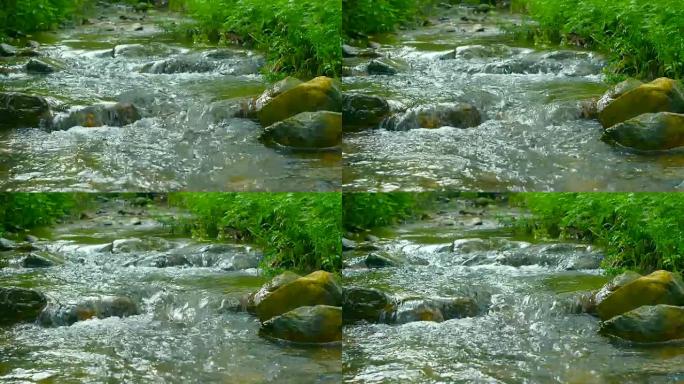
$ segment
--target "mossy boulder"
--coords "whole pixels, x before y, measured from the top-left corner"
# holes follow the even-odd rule
[[[299,84],[279,94],[267,102],[257,113],[257,117],[262,126],[267,127],[275,123],[296,115],[303,112],[312,112],[324,110],[334,112],[341,112],[342,104],[342,96],[338,87],[332,79],[327,77],[317,77],[307,82]]]
[[[12,287],[0,287],[0,325],[13,324],[21,322],[28,322],[36,320],[43,309],[47,304],[47,298],[41,293],[37,291],[29,289]]]
[[[391,111],[388,102],[384,99],[377,96],[357,94],[343,94],[343,130],[346,132],[357,131],[361,129],[377,127],[385,118],[389,116]]]
[[[379,322],[389,322],[391,316],[396,310],[398,302],[382,291],[371,288],[351,287],[344,289],[342,305],[344,322],[348,324],[364,320],[372,323]]]
[[[625,285],[630,283],[642,277],[639,273],[632,271],[627,271],[615,277],[598,291],[593,295],[593,302],[595,306],[602,302],[602,301],[612,293]]]
[[[304,306],[296,308],[281,315],[274,317],[263,323],[260,329],[260,335],[298,343],[328,343],[341,341],[342,337],[342,310],[340,307],[324,305],[318,305],[314,306]]]
[[[601,112],[611,103],[616,99],[628,92],[639,87],[644,84],[643,82],[635,79],[628,79],[624,81],[617,84],[610,89],[598,100],[596,104],[597,114]]]
[[[623,146],[640,150],[652,151],[659,150],[667,150],[684,146],[684,114],[679,114],[667,112],[643,114],[631,119],[613,126],[605,130],[603,135],[602,140],[609,142],[615,142]]]
[[[50,122],[52,117],[49,106],[45,98],[21,93],[7,92],[0,92],[0,116],[3,116],[0,120],[0,128],[10,128],[37,127]]]
[[[606,321],[601,324],[600,332],[605,335],[613,335],[629,341],[648,343],[661,342],[684,339],[684,307],[660,304],[662,305],[642,306],[618,316],[612,318]]]
[[[660,304],[675,305],[679,306],[684,305],[684,284],[681,277],[671,272],[665,271],[656,271],[646,276],[640,277],[617,289],[608,295],[598,304],[597,309],[599,317],[604,321],[608,320],[614,317],[642,306],[656,305]]]
[[[412,322],[420,321],[441,322],[445,320],[439,304],[431,300],[415,299],[410,299],[402,302],[397,311],[395,317],[396,323],[401,324]]]
[[[271,293],[279,288],[300,278],[302,276],[290,271],[286,271],[276,276],[270,281],[265,284],[257,291],[241,299],[241,305],[244,310],[251,313],[256,314],[256,306],[266,297]]]
[[[342,139],[342,114],[337,112],[323,111],[317,111],[315,112],[303,112],[273,124],[265,129],[260,138],[263,141],[269,143],[273,142],[288,147],[303,149],[319,149],[335,147],[339,145]]]
[[[25,67],[25,68],[28,73],[39,74],[50,74],[59,71],[64,67],[61,64],[54,60],[44,58],[42,59],[33,59],[29,60]]]
[[[466,128],[478,126],[482,121],[480,113],[474,106],[466,103],[440,103],[415,107],[408,110],[404,114],[395,115],[389,118],[383,123],[383,127],[389,130],[396,131],[403,131],[420,128],[428,128],[432,129],[447,126],[459,128]]]
[[[684,113],[684,93],[681,86],[674,80],[666,78],[659,78],[650,83],[643,84],[626,92],[608,104],[604,109],[599,112],[599,120],[605,129],[625,121],[646,113],[668,112],[679,113]]]
[[[409,264],[409,260],[405,256],[401,254],[394,254],[384,251],[379,252],[373,252],[368,254],[365,259],[365,263],[366,267],[371,268],[376,268],[395,267],[404,265]]]
[[[262,323],[274,317],[302,306],[313,306],[320,305],[341,306],[342,300],[342,289],[339,283],[333,274],[325,271],[317,271],[283,285],[268,294],[255,305],[256,313]]]

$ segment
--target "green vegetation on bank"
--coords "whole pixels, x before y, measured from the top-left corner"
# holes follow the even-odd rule
[[[573,1],[561,0],[516,0],[516,8],[524,11],[539,24],[525,27],[525,34],[541,44],[554,43],[583,46],[605,52],[609,55],[610,63],[607,69],[609,74],[632,76],[647,79],[661,77],[680,78],[684,77],[684,9],[681,0],[577,0]]]
[[[523,193],[511,195],[511,198],[531,210],[533,217],[519,219],[512,224],[517,230],[541,238],[558,238],[588,241],[604,248],[606,253],[604,265],[607,269],[633,269],[641,271],[649,271],[660,269],[684,271],[684,195],[672,193]]]
[[[397,192],[395,193],[345,193],[343,196],[343,221],[345,229],[350,230],[367,229],[394,224],[403,220],[413,218],[417,218],[423,210],[430,206],[430,204],[436,200],[437,193],[419,193]]]
[[[398,26],[402,24],[415,22],[420,16],[425,14],[425,8],[436,2],[432,0],[342,0],[343,18],[342,23],[344,36],[354,37],[360,34],[366,35],[377,33],[394,31]]]
[[[189,209],[194,215],[175,224],[177,228],[199,238],[228,238],[245,240],[261,247],[265,254],[264,267],[271,270],[290,269],[309,271],[321,269],[333,272],[341,270],[341,198],[339,193],[170,193],[168,203]]]
[[[57,220],[69,215],[79,212],[86,205],[90,198],[88,194],[58,193],[0,193],[0,234],[4,234],[7,231],[14,231],[22,229],[29,229],[34,227],[53,224]]]
[[[0,0],[0,36],[7,34],[14,34],[18,32],[29,33],[34,31],[55,29],[60,23],[71,20],[76,16],[81,14],[95,3],[93,0]]]
[[[239,41],[262,51],[266,56],[268,64],[266,72],[277,76],[292,75],[309,78],[321,75],[332,77],[339,77],[341,69],[341,33],[342,13],[339,0],[273,0],[269,1],[257,0],[176,0],[170,5],[174,8],[182,8],[198,22],[196,26],[202,36],[227,44]]]

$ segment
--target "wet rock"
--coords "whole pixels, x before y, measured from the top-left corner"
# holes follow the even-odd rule
[[[480,312],[480,308],[478,304],[474,299],[466,297],[457,297],[453,298],[433,298],[432,301],[439,305],[440,309],[445,320],[478,316]]]
[[[445,320],[439,304],[429,300],[417,299],[410,299],[401,303],[396,313],[395,321],[399,324],[403,324],[411,322],[422,321],[441,322]]]
[[[599,120],[605,129],[625,121],[646,113],[668,112],[679,113],[684,113],[684,92],[679,84],[674,80],[666,78],[660,78],[650,83],[641,85],[626,92],[608,104],[599,114]]]
[[[167,45],[158,43],[150,43],[148,44],[128,44],[118,45],[113,48],[110,53],[112,57],[135,57],[158,56],[170,55],[178,52],[178,50]]]
[[[447,126],[459,128],[465,128],[474,127],[480,125],[482,121],[480,113],[474,106],[464,103],[439,103],[411,108],[402,114],[392,116],[383,122],[382,127],[388,130],[397,131],[403,131],[420,128],[438,128]]]
[[[25,66],[27,72],[35,74],[50,74],[56,72],[59,68],[51,62],[45,59],[31,59]]]
[[[122,253],[141,252],[153,250],[162,251],[170,249],[172,247],[165,239],[152,237],[150,238],[142,239],[138,238],[120,239],[114,240],[112,243],[112,253]]]
[[[46,258],[33,253],[23,257],[20,261],[20,265],[24,268],[45,268],[49,267],[54,266],[54,263]]]
[[[263,323],[260,329],[260,335],[277,339],[300,343],[327,343],[341,341],[342,337],[342,311],[340,307],[324,305],[318,305],[314,306],[304,306],[296,308],[281,315],[274,317]]]
[[[67,115],[63,115],[57,118],[53,124],[55,128],[64,130],[75,126],[90,127],[98,127],[102,126],[121,127],[131,124],[141,119],[142,117],[138,109],[135,105],[128,103],[107,103],[94,105],[79,109],[77,108],[71,110]]]
[[[25,239],[27,242],[32,244],[38,242],[39,240],[39,238],[30,234],[25,236]]]
[[[260,304],[263,299],[281,287],[294,281],[302,277],[294,272],[287,271],[277,276],[272,279],[272,280],[265,284],[257,291],[245,297],[241,300],[242,306],[245,310],[256,315],[256,306]]]
[[[37,57],[41,56],[40,53],[32,49],[21,49],[17,54],[17,56],[24,57]]]
[[[349,324],[364,320],[372,323],[379,322],[389,322],[391,315],[396,311],[397,305],[396,301],[380,290],[369,288],[352,287],[344,289],[342,303],[344,324]]]
[[[101,297],[88,298],[80,302],[61,305],[48,306],[40,315],[38,320],[42,326],[66,326],[71,325],[77,322],[95,318],[101,319],[111,317],[126,317],[139,314],[139,310],[137,305],[134,301],[127,297],[119,296],[103,296]]]
[[[261,255],[255,252],[239,252],[225,257],[218,263],[218,267],[226,271],[233,271],[244,270],[252,268],[257,268],[261,260]]]
[[[345,132],[360,130],[360,129],[377,127],[385,118],[389,116],[391,111],[388,102],[382,98],[376,96],[357,94],[347,94],[343,94],[343,128]]]
[[[218,67],[214,63],[197,57],[176,57],[146,64],[140,69],[140,73],[161,74],[190,73],[200,73],[209,72],[214,70]]]
[[[600,332],[605,335],[613,335],[629,341],[648,343],[661,342],[684,339],[684,307],[680,306],[662,305],[643,306],[612,318],[606,321],[601,324]]]
[[[684,114],[680,114],[665,112],[658,113],[646,113],[613,126],[605,130],[603,134],[602,140],[609,142],[615,142],[623,146],[640,150],[652,151],[661,150],[667,150],[684,146]]]
[[[340,285],[332,274],[324,271],[317,271],[283,285],[265,296],[256,306],[256,313],[260,320],[262,322],[301,306],[329,305],[334,306],[340,306],[342,301],[342,290]]]
[[[613,292],[627,284],[638,279],[643,276],[638,273],[631,271],[627,271],[615,277],[598,291],[595,293],[593,300],[595,306],[602,302],[605,298]]]
[[[4,251],[11,250],[17,248],[17,244],[13,241],[5,238],[0,238],[0,251]]]
[[[342,44],[342,53],[343,57],[347,58],[351,57],[355,57],[359,55],[359,49],[355,47],[346,44]]]
[[[0,43],[0,57],[8,57],[15,56],[17,53],[17,48],[11,45],[3,43]]]
[[[656,305],[661,304],[684,306],[684,284],[681,277],[668,271],[656,271],[646,276],[640,277],[635,280],[628,283],[609,294],[598,305],[598,314],[601,320],[605,321],[614,317],[642,306]]]
[[[393,62],[387,59],[376,59],[369,62],[366,69],[369,75],[396,75],[399,71],[399,66]]]
[[[37,291],[29,289],[12,287],[0,287],[0,325],[11,324],[34,321],[39,315],[43,309],[47,304],[47,299],[43,294]]]
[[[391,254],[387,252],[374,252],[369,254],[368,254],[365,260],[365,265],[369,268],[376,268],[395,267],[404,265],[408,264],[408,260],[404,257],[400,255],[395,254]]]
[[[352,250],[356,248],[357,246],[356,242],[352,240],[346,238],[342,238],[342,249],[345,250]]]
[[[480,251],[486,251],[490,249],[492,245],[488,241],[478,238],[468,238],[466,239],[458,239],[453,242],[452,247],[453,251],[459,253],[470,253]]]
[[[617,84],[610,89],[598,100],[596,105],[597,113],[602,112],[608,105],[621,96],[626,93],[643,85],[643,82],[635,79],[629,79],[624,81]]]
[[[259,138],[265,142],[274,142],[287,147],[306,149],[319,149],[335,147],[340,144],[342,137],[342,114],[337,112],[323,111],[318,111],[314,112],[303,112],[268,126]]]
[[[8,92],[0,92],[0,116],[4,116],[0,121],[0,128],[10,128],[37,127],[50,121],[52,116],[47,101],[42,97],[20,93]]]
[[[301,80],[289,76],[271,85],[268,89],[267,89],[258,97],[244,100],[235,116],[244,118],[257,119],[257,113],[274,98],[279,95],[303,83]]]
[[[332,79],[327,77],[317,77],[307,82],[299,84],[283,92],[269,100],[257,113],[257,118],[263,127],[267,127],[275,123],[296,115],[303,112],[328,111],[335,112],[341,112],[342,102],[342,96],[340,91]]]

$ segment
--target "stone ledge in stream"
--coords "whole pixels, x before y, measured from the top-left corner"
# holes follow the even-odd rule
[[[141,119],[142,117],[137,107],[130,103],[105,103],[82,107],[73,107],[69,112],[58,115],[54,120],[52,128],[59,130],[65,130],[75,126],[90,127],[110,126],[115,127],[122,127],[133,123]]]
[[[664,342],[684,339],[684,306],[677,306],[660,304],[651,306],[642,306],[618,316],[612,318],[602,323],[600,329],[600,334],[616,336],[626,340],[642,343],[647,343]]]
[[[47,298],[41,293],[34,290],[16,287],[0,287],[0,325],[13,324],[23,322],[28,322],[35,321],[47,304]]]
[[[52,115],[49,104],[45,98],[22,93],[10,92],[0,92],[0,115],[4,117],[0,121],[0,128],[18,128],[39,127],[50,123],[52,119]]]
[[[138,306],[134,301],[127,297],[119,296],[103,296],[101,297],[87,298],[82,301],[77,303],[59,304],[54,304],[48,305],[38,318],[39,323],[44,326],[68,326],[80,321],[83,321],[95,318],[101,319],[111,317],[126,317],[140,314]]]
[[[646,113],[618,124],[606,129],[603,134],[602,140],[611,143],[616,143],[625,147],[631,148],[644,151],[655,151],[668,150],[684,146],[684,114],[679,114],[667,112],[661,112],[659,113]]]
[[[265,128],[260,137],[261,141],[268,144],[276,143],[283,146],[298,149],[325,149],[336,148],[341,143],[342,137],[342,114],[337,112],[323,111],[317,111],[315,112],[303,112],[273,124]]]
[[[441,103],[421,106],[412,108],[401,114],[391,116],[382,122],[381,127],[391,131],[404,131],[412,129],[425,128],[438,128],[447,126],[458,128],[465,128],[476,127],[482,123],[482,118],[480,113],[475,107],[470,104],[464,103]]]
[[[367,128],[375,128],[386,118],[390,115],[391,111],[389,103],[384,99],[377,96],[358,94],[343,93],[343,130],[346,132],[352,132]]]
[[[238,53],[227,55],[220,55],[215,51],[207,53],[194,53],[183,56],[168,58],[148,63],[142,66],[139,71],[142,73],[157,74],[194,73],[219,72],[232,75],[245,75],[258,74],[264,63],[264,59],[260,56],[240,55],[238,58]]]

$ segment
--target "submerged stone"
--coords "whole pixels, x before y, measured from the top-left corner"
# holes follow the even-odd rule
[[[54,264],[53,262],[41,256],[32,253],[26,256],[21,259],[20,264],[23,268],[45,268],[53,266]]]
[[[142,117],[137,107],[130,103],[108,103],[104,104],[99,104],[73,110],[66,115],[55,120],[54,128],[64,130],[75,126],[92,127],[109,126],[122,127],[133,123],[141,119]]]
[[[0,43],[0,57],[8,57],[15,56],[17,53],[17,48],[11,45],[4,43]]]
[[[119,296],[102,296],[104,297],[88,298],[80,302],[61,305],[50,306],[43,311],[38,319],[42,326],[66,326],[71,325],[77,322],[97,318],[101,319],[111,317],[126,317],[139,314],[139,310],[137,305],[134,301],[127,297]]]
[[[55,72],[59,69],[55,64],[51,62],[46,59],[31,59],[25,66],[27,73],[44,74],[50,74]]]
[[[389,116],[391,111],[388,102],[383,98],[376,96],[357,94],[351,94],[345,93],[343,96],[343,128],[344,132],[355,131],[360,129],[377,127],[385,118]]]

